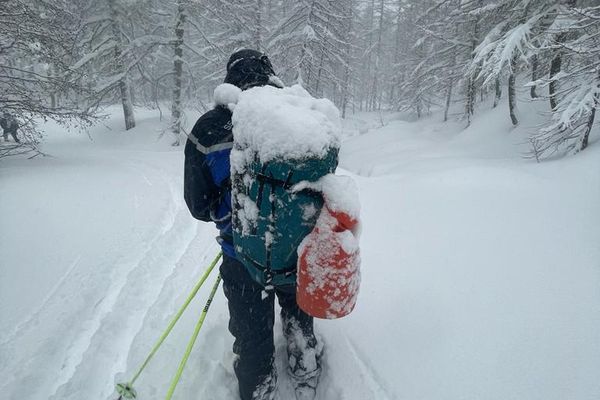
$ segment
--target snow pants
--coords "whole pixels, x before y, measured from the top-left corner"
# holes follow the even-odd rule
[[[17,132],[16,130],[12,130],[8,131],[9,130],[4,130],[3,133],[4,142],[8,140],[8,134],[10,134],[13,138],[15,142],[20,143],[20,141],[17,136]]]
[[[254,281],[242,263],[235,259],[224,255],[220,270],[223,281],[223,289],[228,301],[228,306],[230,315],[229,330],[235,339],[233,349],[235,356],[234,368],[238,381],[241,400],[266,400],[273,399],[277,376],[274,361],[274,345],[273,330],[275,314],[274,309],[274,298],[277,296],[281,309],[282,327],[288,344],[288,360],[290,364],[289,373],[312,378],[316,382],[320,373],[320,350],[316,351],[317,343],[313,330],[313,319],[299,308],[296,302],[295,286],[279,289],[263,297],[263,287]],[[312,356],[312,360],[303,360],[303,353]]]

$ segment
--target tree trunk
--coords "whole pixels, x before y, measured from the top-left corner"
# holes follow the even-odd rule
[[[469,126],[471,122],[472,117],[474,113],[474,107],[476,91],[475,90],[475,79],[472,74],[468,79],[467,91],[466,110],[467,122],[467,126]]]
[[[495,94],[494,99],[493,108],[496,108],[499,103],[500,100],[502,95],[502,88],[500,78],[498,75],[495,80]]]
[[[396,31],[395,35],[394,56],[393,60],[394,64],[394,69],[396,70],[400,62],[400,58],[401,46],[403,43],[404,38],[401,33],[403,12],[403,0],[397,0],[396,8],[397,7],[395,27]],[[390,104],[399,103],[394,100],[396,90],[398,90],[398,95],[401,95],[400,90],[400,85],[402,80],[400,76],[401,72],[395,70],[394,74],[394,78],[391,89],[390,100]]]
[[[255,19],[254,35],[255,49],[260,50],[262,46],[262,29],[263,21],[262,23],[263,1],[261,0],[256,0]]]
[[[472,118],[474,114],[474,109],[476,98],[476,77],[479,73],[479,66],[475,72],[475,73],[469,75],[467,82],[467,93],[466,106],[467,126],[470,126]],[[476,16],[473,27],[473,31],[471,41],[471,59],[478,44],[479,30],[479,18],[481,17]],[[478,4],[480,8],[482,5],[482,0],[478,0]]]
[[[589,140],[589,136],[591,131],[594,124],[595,116],[596,111],[600,103],[600,98],[598,94],[596,94],[594,104],[589,116],[584,133],[579,151],[581,151],[587,148]],[[600,70],[598,73],[598,87],[600,90]]]
[[[536,81],[538,78],[538,71],[539,65],[537,55],[532,56],[532,67],[531,65],[532,71],[532,81]],[[534,99],[538,97],[537,93],[536,92],[536,87],[534,84],[530,89],[530,95],[532,99]]]
[[[119,82],[119,86],[121,94],[121,99],[124,115],[125,126],[126,130],[131,129],[135,127],[135,120],[132,102],[129,96],[129,85],[126,76]]]
[[[175,138],[173,146],[179,146],[181,143],[180,137],[181,131],[182,105],[182,86],[183,64],[184,27],[186,19],[185,9],[183,4],[183,0],[177,0],[177,15],[175,27],[175,36],[176,38],[174,46],[174,82],[173,93],[172,116],[172,131]]]
[[[315,96],[322,97],[321,93],[319,92],[320,90],[321,79],[324,63],[324,56],[325,52],[322,44],[321,47],[321,52],[319,60],[319,65],[317,74],[316,79],[314,93],[313,93]]]
[[[511,70],[508,81],[508,90],[509,110],[511,121],[514,126],[518,125],[518,119],[516,115],[516,110],[517,106],[516,101],[516,95],[515,80],[517,59],[515,55],[511,60]]]
[[[380,109],[381,104],[378,93],[379,91],[379,79],[382,54],[382,33],[383,29],[384,5],[384,0],[380,0],[378,28],[377,49],[376,57],[375,62],[375,69],[373,79],[372,90],[372,109]]]
[[[319,64],[318,69],[315,86],[314,95],[319,96],[317,97],[322,97],[322,93],[320,93],[320,89],[322,73],[324,68],[325,54],[325,50],[324,46],[327,44],[321,42],[320,47],[321,53],[319,59]],[[328,14],[325,25],[325,29],[328,30],[329,26],[330,18]]]
[[[589,139],[589,135],[594,124],[595,116],[596,111],[598,103],[598,99],[596,99],[596,105],[591,111],[582,140],[581,145],[579,151],[581,151],[587,148],[588,146]]]
[[[549,97],[551,109],[553,111],[557,110],[558,102],[557,94],[558,90],[558,80],[552,80],[555,76],[561,72],[562,64],[562,54],[560,49],[557,49],[551,62],[549,76],[551,80],[549,87]],[[556,37],[556,42],[560,45],[564,43],[567,38],[567,33],[561,33]],[[577,0],[562,0],[563,5],[567,7],[575,7]]]
[[[132,103],[131,100],[126,68],[123,60],[122,51],[122,37],[118,19],[119,17],[116,5],[116,0],[108,0],[110,15],[110,19],[112,31],[115,42],[114,55],[115,53],[115,66],[117,70],[122,76],[119,82],[119,87],[124,115],[125,125],[126,131],[135,127],[135,121]]]
[[[369,33],[368,40],[368,56],[366,62],[366,74],[365,79],[363,82],[364,88],[366,88],[365,105],[365,110],[370,112],[371,85],[370,87],[371,77],[372,57],[373,33],[374,21],[375,15],[374,11],[375,5],[375,0],[371,0],[370,5],[370,14],[368,20],[369,24],[366,28]]]
[[[350,0],[350,1],[346,10],[347,14],[345,17],[347,18],[346,33],[346,39],[345,52],[344,50],[346,64],[344,70],[344,76],[342,90],[342,98],[341,102],[342,106],[342,118],[346,118],[346,111],[350,95],[349,91],[351,74],[350,63],[351,65],[351,46],[350,42],[352,38],[353,25],[354,9],[354,1]]]
[[[558,103],[557,96],[558,84],[558,80],[552,80],[549,85],[549,97],[551,110],[554,111],[557,109]],[[558,50],[551,62],[550,69],[550,79],[553,79],[561,70],[562,58],[561,54]],[[560,39],[563,35],[559,35]]]
[[[451,102],[453,85],[452,80],[450,80],[447,89],[446,95],[446,99],[444,113],[444,121],[445,123],[448,119],[448,115]]]
[[[50,94],[50,104],[51,108],[57,108],[58,106],[58,93],[54,91],[53,90]],[[53,77],[54,78],[56,76],[54,67],[50,64],[48,71],[49,76]]]
[[[309,41],[305,37],[301,50],[297,70],[297,83],[307,88],[309,84],[310,80],[310,72],[311,68],[309,63],[306,62],[306,59],[308,51]],[[313,0],[310,7],[307,18],[307,25],[312,27],[313,12],[315,4],[315,0]]]

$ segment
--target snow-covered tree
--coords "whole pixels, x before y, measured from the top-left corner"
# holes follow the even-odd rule
[[[555,50],[552,65],[556,67],[558,57],[560,57],[560,76],[555,68],[547,78],[538,80],[538,85],[542,87],[552,87],[549,91],[553,104],[552,122],[532,138],[534,155],[539,158],[559,153],[582,151],[588,146],[590,133],[595,122],[596,112],[600,103],[600,6],[590,2],[589,6],[575,7],[571,4],[560,8],[557,18],[560,22],[552,25],[549,29],[549,33],[557,38],[551,46]]]
[[[517,101],[519,85],[528,84],[531,99],[547,104],[549,123],[532,141],[536,154],[541,157],[554,151],[585,149],[589,142],[598,102],[598,0],[196,0],[161,1],[157,0],[58,0],[50,3],[31,0],[5,0],[0,10],[0,51],[0,107],[17,111],[16,98],[25,99],[42,114],[55,110],[95,110],[108,104],[121,103],[127,130],[135,125],[134,105],[154,108],[162,114],[164,103],[169,104],[174,145],[180,143],[188,107],[205,111],[215,86],[223,80],[227,60],[236,49],[253,48],[268,53],[279,76],[288,84],[300,82],[315,96],[331,98],[341,109],[344,116],[349,108],[363,110],[401,109],[422,117],[434,109],[443,110],[444,120],[451,118],[450,109],[461,109],[468,126],[482,104],[498,105],[504,92],[508,99],[507,117],[515,126],[519,120]]]
[[[73,59],[71,51],[76,39],[72,29],[79,24],[71,3],[67,1],[41,2],[30,0],[11,0],[2,2],[0,9],[0,112],[7,112],[16,117],[21,127],[20,134],[24,137],[21,144],[15,143],[11,145],[5,143],[0,151],[0,157],[23,152],[36,151],[41,135],[35,128],[35,120],[39,118],[50,118],[63,122],[73,119],[89,120],[90,115],[76,100],[87,91],[70,73],[69,66]]]
[[[268,41],[268,51],[273,57],[277,64],[282,66],[281,72],[285,81],[292,82],[296,81],[301,83],[314,95],[332,97],[338,105],[342,102],[344,87],[348,90],[349,77],[344,76],[350,68],[350,38],[352,33],[348,29],[351,25],[352,9],[350,0],[337,1],[329,0],[303,0],[293,3],[291,11],[283,21],[273,28]]]
[[[94,95],[89,99],[96,107],[108,99],[118,99],[122,106],[126,130],[135,127],[135,121],[133,105],[136,93],[142,85],[136,84],[146,82],[149,78],[143,73],[146,69],[144,65],[148,60],[155,56],[162,47],[169,46],[173,43],[174,30],[169,29],[171,25],[160,8],[154,8],[157,2],[150,0],[104,0],[100,1],[78,0],[83,22],[79,34],[78,51],[80,59],[71,66],[72,70],[80,74],[82,80],[86,81]]]
[[[175,32],[173,68],[174,81],[173,88],[172,115],[172,130],[175,137],[174,145],[179,145],[181,141],[180,140],[182,109],[182,93],[183,71],[183,62],[184,64],[183,53],[184,37],[186,17],[186,10],[184,0],[177,0],[176,4],[177,6],[175,29]]]
[[[428,2],[416,3],[401,1],[398,5],[396,20],[396,42],[395,57],[397,61],[395,79],[398,84],[398,91],[397,108],[405,110],[411,110],[420,118],[432,98],[430,88],[424,85],[428,74],[423,70],[427,68],[427,56],[434,53],[429,51],[433,43],[429,36],[419,29],[420,24],[424,24],[422,17],[432,3]]]
[[[475,54],[471,68],[471,72],[478,71],[478,78],[482,78],[484,86],[494,84],[496,94],[500,92],[499,86],[502,79],[508,76],[508,93],[509,115],[514,126],[518,124],[516,101],[516,75],[523,64],[527,64],[530,58],[536,55],[536,42],[539,38],[534,35],[535,29],[551,10],[543,1],[537,3],[527,0],[506,0],[495,4],[499,16],[492,27],[475,50]],[[536,5],[541,7],[531,9]]]

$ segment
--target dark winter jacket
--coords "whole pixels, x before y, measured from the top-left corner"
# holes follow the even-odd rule
[[[233,144],[233,138],[231,117],[233,113],[224,105],[217,105],[214,109],[204,114],[196,123],[187,141],[185,151],[184,188],[184,196],[191,213],[196,219],[215,222],[220,232],[219,241],[224,253],[235,258],[232,234],[231,205],[230,155]],[[225,83],[233,84],[243,90],[257,86],[271,85],[279,87],[284,85],[278,80],[267,56],[255,50],[245,49],[232,54],[227,64],[227,72]]]
[[[185,150],[184,187],[184,197],[190,211],[196,219],[215,222],[220,232],[219,241],[225,254],[235,258],[235,253],[232,242],[231,204],[230,165],[230,153],[233,146],[233,139],[231,119],[231,111],[223,106],[219,106],[204,114],[196,123],[188,139]]]
[[[18,123],[15,118],[9,117],[11,118],[0,118],[0,126],[4,131],[6,133],[16,133],[19,127]]]

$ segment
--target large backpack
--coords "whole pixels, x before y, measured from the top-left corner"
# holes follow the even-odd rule
[[[245,265],[254,280],[268,288],[295,284],[296,280],[297,250],[300,243],[313,229],[323,204],[323,199],[320,193],[308,189],[297,191],[293,190],[294,186],[302,181],[315,182],[325,175],[335,171],[338,161],[338,148],[332,148],[321,158],[307,156],[301,159],[276,159],[262,164],[256,155],[243,173],[232,170],[232,203],[233,239],[237,258]],[[234,147],[234,151],[245,150]]]

